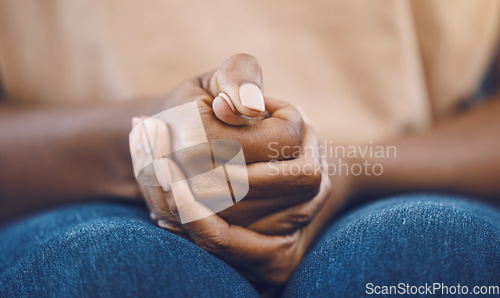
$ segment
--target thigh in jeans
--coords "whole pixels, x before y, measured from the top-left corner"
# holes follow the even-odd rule
[[[63,208],[38,215],[9,225],[0,229],[0,296],[160,296],[177,297],[198,296],[211,297],[258,296],[253,287],[230,266],[190,242],[157,227],[150,222],[147,212],[143,207],[121,204],[98,203]]]
[[[400,291],[429,291],[420,286],[436,286],[436,293],[452,294],[458,290],[458,285],[472,293],[474,286],[499,286],[500,268],[500,212],[493,207],[470,201],[452,197],[432,195],[407,195],[377,202],[353,211],[331,226],[311,250],[291,278],[285,290],[285,296],[306,297],[334,296],[339,297],[358,297],[383,291],[385,286],[396,286],[385,290]]]

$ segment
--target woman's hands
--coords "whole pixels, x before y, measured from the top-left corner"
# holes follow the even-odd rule
[[[319,158],[310,152],[316,148],[316,137],[311,128],[303,123],[301,115],[296,108],[284,102],[267,98],[267,111],[268,117],[255,119],[244,118],[246,125],[237,127],[225,124],[216,117],[212,108],[215,103],[211,94],[223,91],[231,95],[232,102],[235,95],[230,90],[239,86],[227,78],[227,72],[231,73],[235,82],[249,82],[250,78],[244,79],[242,75],[260,77],[260,70],[256,61],[247,55],[234,55],[218,69],[197,79],[184,83],[168,96],[169,101],[175,101],[179,104],[196,100],[208,140],[219,139],[235,139],[241,144],[248,167],[249,192],[243,201],[221,213],[223,217],[234,223],[245,226],[264,216],[280,210],[307,202],[317,194],[321,180]],[[168,155],[171,143],[174,151],[191,143],[190,137],[193,133],[189,117],[184,117],[176,127],[175,132],[169,134],[167,143],[166,139],[159,139],[154,148],[156,158]],[[141,185],[140,187],[152,211],[152,217],[158,220],[161,226],[168,227],[172,224],[159,187]],[[130,136],[132,157],[135,169],[144,168],[149,153],[140,151],[148,148],[147,137],[139,130],[134,130]],[[190,186],[195,196],[206,196],[210,190],[204,184],[194,185]],[[151,136],[157,135],[154,121],[148,119],[144,123]],[[194,152],[192,156],[184,157],[196,163],[200,158],[200,154]],[[165,127],[159,126],[160,131],[169,131]],[[134,127],[139,123],[141,119],[135,119]],[[217,192],[213,192],[213,200],[217,199]],[[240,74],[236,73],[238,64]],[[271,159],[277,162],[268,163]],[[290,159],[285,161],[285,157]]]
[[[261,282],[275,284],[283,284],[289,277],[302,258],[312,240],[317,232],[317,225],[309,226],[312,228],[296,229],[292,232],[276,235],[267,235],[236,225],[230,224],[195,199],[181,169],[172,160],[164,158],[156,161],[155,172],[164,189],[170,190],[171,196],[166,191],[164,197],[169,209],[177,221],[181,223],[179,215],[181,212],[185,216],[199,219],[181,225],[187,234],[196,244],[233,265],[249,278]],[[289,221],[289,216],[272,216],[262,219],[262,223],[255,225],[265,230],[266,226]],[[314,200],[324,202],[330,193],[330,183],[328,177],[324,175],[320,191]],[[301,214],[300,209],[307,205],[293,207],[282,214]]]
[[[283,284],[289,277],[302,258],[311,242],[323,224],[307,224],[319,217],[315,217],[330,196],[331,190],[331,185],[326,173],[322,173],[322,179],[319,193],[311,200],[301,203],[289,204],[285,195],[275,198],[269,197],[270,201],[276,200],[292,206],[275,212],[267,210],[271,204],[267,203],[268,199],[254,201],[245,199],[220,214],[226,213],[227,221],[196,200],[182,171],[172,160],[164,158],[155,160],[154,173],[162,187],[142,187],[149,204],[158,220],[160,226],[191,240],[201,247],[214,254],[236,267],[243,274],[255,281],[268,284]],[[151,121],[156,123],[158,132],[167,134],[166,138],[160,138],[160,140],[168,139],[168,131],[165,124],[157,119],[145,119],[145,125],[152,126]],[[256,218],[247,228],[234,223],[248,216],[249,211]],[[268,215],[261,216],[258,212],[263,212]],[[181,212],[185,223],[180,218]],[[190,222],[190,218],[197,219]]]
[[[326,174],[321,172],[321,163],[317,150],[317,139],[314,132],[303,120],[296,108],[284,102],[266,98],[266,111],[262,112],[244,106],[240,86],[252,82],[261,88],[260,68],[255,60],[247,55],[235,55],[218,69],[181,85],[168,98],[178,104],[196,101],[208,140],[219,139],[236,139],[242,146],[247,164],[249,191],[243,200],[216,215],[196,198],[212,192],[212,200],[218,200],[217,189],[213,191],[205,184],[197,185],[183,180],[182,165],[170,160],[176,176],[181,180],[170,185],[167,178],[171,176],[162,157],[190,143],[189,136],[194,133],[188,119],[184,119],[182,125],[175,124],[175,131],[170,131],[163,121],[153,118],[134,119],[133,126],[144,125],[149,136],[135,129],[130,136],[132,157],[135,168],[144,168],[148,145],[154,150],[156,159],[148,174],[153,179],[157,179],[164,187],[140,185],[141,190],[151,210],[152,217],[162,227],[192,240],[204,248],[216,254],[258,280],[274,283],[284,282],[303,256],[308,246],[322,225],[310,225],[329,198],[331,191],[331,184]],[[189,223],[182,223],[179,213],[203,216],[208,217]],[[195,162],[200,159],[200,155],[196,153],[187,157]],[[193,202],[184,207],[183,201]]]

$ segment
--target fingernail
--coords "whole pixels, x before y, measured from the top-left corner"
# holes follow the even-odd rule
[[[163,220],[160,220],[157,222],[158,226],[164,229],[166,229],[170,228],[170,226],[167,221],[166,221],[162,219]]]
[[[235,108],[232,102],[227,94],[223,93],[219,93],[217,97],[222,99],[226,101],[226,102],[229,106],[233,112],[235,112]]]
[[[265,110],[265,106],[263,96],[259,87],[254,84],[248,83],[240,86],[239,90],[239,94],[242,105],[250,109],[262,112]]]
[[[146,151],[152,155],[154,159],[161,158],[170,153],[171,149],[169,132],[167,124],[161,120],[157,118],[150,118],[143,121],[144,125],[144,131],[146,135],[145,139],[148,145],[149,144]]]
[[[155,159],[161,157],[156,155],[159,151],[157,139],[158,139],[158,132],[159,128],[156,123],[154,119],[147,119],[143,121],[143,123],[144,131],[146,136],[143,140],[146,151],[146,152],[151,154],[154,160]]]
[[[167,192],[168,191],[170,190],[170,181],[171,183],[169,164],[168,166],[167,160],[163,158],[161,159],[154,160],[153,165],[155,173],[157,180],[162,187],[163,191]]]

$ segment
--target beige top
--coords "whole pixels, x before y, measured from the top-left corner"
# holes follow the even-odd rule
[[[427,127],[436,119],[448,115],[459,100],[473,92],[493,54],[499,32],[500,0],[472,0],[391,0],[377,1],[355,0],[336,1],[328,0],[303,1],[289,0],[216,1],[60,0],[30,1],[4,0],[0,3],[0,77],[4,91],[11,100],[24,103],[50,105],[66,103],[98,102],[106,100],[125,100],[139,96],[164,94],[185,79],[214,68],[235,52],[247,52],[257,57],[264,70],[264,94],[290,101],[300,106],[321,137],[345,142],[373,140]]]

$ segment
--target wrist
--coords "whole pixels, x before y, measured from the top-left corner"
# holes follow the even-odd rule
[[[379,158],[374,158],[366,156],[356,156],[354,157],[342,159],[342,166],[349,169],[347,173],[343,172],[339,175],[332,177],[342,180],[345,188],[344,193],[349,202],[354,204],[363,203],[368,199],[376,197],[390,191],[385,187],[387,184],[387,178],[384,177],[384,172],[391,164],[386,160]]]
[[[165,101],[161,98],[145,98],[132,100],[124,103],[115,103],[109,109],[105,109],[108,114],[103,117],[102,123],[95,133],[102,135],[104,132],[106,136],[100,138],[106,143],[102,146],[104,153],[102,157],[109,173],[110,181],[104,182],[103,191],[105,196],[131,200],[142,200],[142,198],[136,178],[133,171],[129,145],[129,134],[131,130],[131,119],[136,116],[147,116],[156,114],[162,110]],[[102,130],[106,127],[106,132]]]
[[[328,172],[331,182],[332,182],[333,194],[337,199],[341,198],[345,204],[355,203],[363,197],[363,194],[367,192],[370,177],[374,175],[373,171],[374,171],[373,165],[371,160],[357,156],[350,156],[347,154],[342,154],[340,149],[339,152],[327,157],[328,167]],[[376,166],[375,170],[378,170],[378,166]],[[331,150],[328,152],[337,152]]]
[[[341,158],[334,156],[327,158],[328,168],[328,174],[333,187],[333,192],[336,197],[341,196],[347,198],[352,196],[356,192],[359,176],[351,174],[352,165],[356,163],[356,161],[350,158]]]

